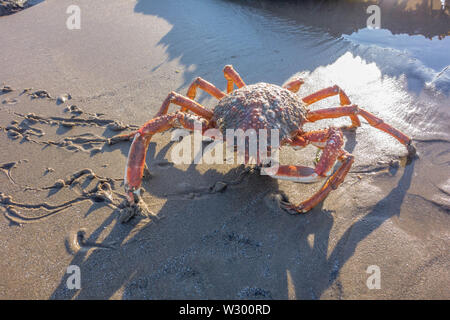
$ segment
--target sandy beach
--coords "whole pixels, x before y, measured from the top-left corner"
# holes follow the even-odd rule
[[[68,9],[72,1],[46,0],[19,12],[0,17],[0,213],[0,299],[450,299],[450,186],[449,173],[450,37],[443,21],[449,21],[449,7],[441,11],[419,6],[408,7],[408,1],[385,17],[379,30],[364,28],[366,2],[331,8],[291,5],[256,4],[250,1],[196,0],[147,1],[143,0],[80,0],[80,29],[67,29]],[[405,146],[365,122],[354,132],[345,132],[345,148],[356,160],[345,181],[318,206],[305,215],[290,215],[279,208],[280,195],[286,195],[292,203],[299,203],[320,188],[320,184],[298,184],[262,176],[239,165],[174,164],[170,157],[174,146],[170,132],[153,136],[146,162],[150,172],[143,177],[144,200],[154,215],[149,218],[136,217],[125,223],[118,221],[125,198],[123,179],[130,142],[109,144],[111,136],[134,131],[152,117],[172,90],[184,95],[190,83],[199,75],[224,90],[226,82],[221,69],[231,63],[247,83],[266,82],[281,85],[299,75],[306,80],[297,95],[303,96],[336,83],[346,91],[352,101],[413,138],[419,156],[407,165]],[[283,147],[280,162],[312,166],[317,151],[312,146],[298,151]],[[81,274],[81,289],[68,289],[68,266],[78,266]],[[367,268],[376,265],[381,273],[381,289],[369,289]],[[308,124],[307,130],[350,124],[348,118]],[[336,106],[340,99],[334,96],[313,105],[312,109]],[[202,93],[197,101],[211,109],[218,101]],[[342,11],[355,19],[333,24]],[[428,20],[436,22],[422,29],[412,24]],[[214,190],[218,183],[226,183],[226,189]],[[308,19],[314,11],[318,19]],[[408,21],[408,13],[417,18]]]

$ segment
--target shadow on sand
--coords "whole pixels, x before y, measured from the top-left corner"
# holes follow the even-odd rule
[[[271,195],[280,193],[277,180],[251,173],[240,185],[230,187],[223,193],[211,194],[199,192],[189,193],[175,193],[176,186],[185,179],[187,184],[197,182],[199,186],[205,181],[231,181],[242,171],[241,167],[233,169],[224,175],[214,170],[201,173],[191,164],[185,172],[170,165],[160,166],[171,145],[166,146],[156,155],[153,142],[149,151],[147,162],[153,175],[145,180],[143,188],[154,197],[168,199],[157,214],[161,218],[151,221],[136,218],[125,224],[117,223],[117,213],[114,213],[82,242],[89,244],[97,244],[95,248],[83,248],[75,253],[70,265],[80,266],[82,277],[81,290],[69,290],[66,283],[68,275],[62,278],[51,299],[69,299],[112,298],[118,293],[126,299],[286,299],[292,286],[297,299],[317,299],[331,286],[336,299],[341,297],[340,270],[354,253],[357,245],[388,219],[400,213],[400,208],[410,186],[415,162],[405,168],[403,174],[396,187],[364,216],[350,226],[342,235],[330,254],[330,232],[334,223],[334,213],[322,209],[322,204],[306,215],[294,216],[288,215],[276,207]],[[104,229],[111,226],[111,231],[103,240],[99,240]],[[307,239],[314,235],[314,245]]]

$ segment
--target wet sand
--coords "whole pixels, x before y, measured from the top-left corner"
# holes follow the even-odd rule
[[[292,18],[284,11],[226,1],[79,1],[82,21],[80,30],[66,29],[66,10],[72,1],[49,0],[0,20],[2,55],[0,62],[0,202],[0,299],[443,299],[449,299],[449,161],[449,122],[450,82],[448,57],[434,48],[449,49],[449,39],[437,40],[441,30],[425,32],[432,40],[418,34],[408,36],[377,29],[369,37],[366,30],[341,28],[335,34]],[[301,74],[307,81],[298,94],[302,96],[335,83],[345,89],[351,100],[414,138],[419,157],[409,165],[404,164],[405,149],[394,139],[364,123],[356,132],[347,132],[345,149],[355,155],[355,163],[344,183],[308,215],[290,216],[277,206],[280,193],[296,204],[321,187],[273,180],[254,172],[242,175],[244,169],[237,165],[174,165],[171,160],[170,132],[153,137],[147,157],[149,171],[143,182],[145,202],[154,214],[150,219],[135,218],[124,224],[118,221],[124,196],[122,180],[129,143],[109,144],[111,136],[137,128],[155,114],[167,94],[173,90],[184,94],[191,81],[198,75],[224,89],[226,85],[221,68],[232,63],[247,83],[268,82],[280,85]],[[281,163],[312,165],[316,149],[297,150],[283,149]],[[368,290],[366,269],[373,264],[381,268],[381,290]],[[73,264],[81,269],[81,290],[68,290],[66,269]],[[307,129],[346,124],[348,119],[316,123]],[[311,108],[335,106],[339,99],[331,97]],[[215,101],[202,93],[198,101],[213,108]],[[404,40],[407,46],[416,41],[418,49],[407,53],[401,46]],[[317,17],[326,21],[334,17],[332,9]],[[229,183],[224,190],[213,188],[220,182]]]

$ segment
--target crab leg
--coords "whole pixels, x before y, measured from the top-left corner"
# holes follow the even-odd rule
[[[337,159],[343,151],[341,148],[343,144],[343,136],[341,130],[334,128],[330,128],[328,129],[308,132],[298,136],[290,145],[305,146],[310,143],[321,143],[320,147],[323,147],[323,151],[318,163],[314,169],[309,167],[288,165],[279,166],[277,172],[273,174],[269,171],[271,169],[262,168],[263,173],[270,175],[274,178],[291,181],[305,183],[317,182],[329,175]]]
[[[370,125],[389,134],[395,138],[407,147],[409,157],[414,156],[416,152],[415,148],[412,144],[412,140],[407,136],[400,131],[391,126],[387,124],[382,120],[371,113],[360,108],[356,105],[352,105],[340,107],[330,108],[313,111],[309,111],[307,115],[307,121],[314,122],[323,119],[344,117],[342,116],[358,115],[362,116]]]
[[[191,84],[189,88],[187,93],[187,97],[193,100],[195,99],[197,88],[203,89],[206,92],[218,99],[222,99],[226,94],[219,89],[217,87],[205,80],[200,77],[197,77]]]
[[[224,74],[225,79],[226,77],[227,83],[227,93],[228,93],[232,92],[234,88],[234,83],[239,88],[240,88],[246,85],[240,76],[234,69],[232,65],[226,65],[223,70]]]
[[[156,117],[167,114],[168,110],[170,104],[173,103],[182,107],[181,110],[183,112],[189,110],[202,117],[208,120],[213,116],[213,112],[207,109],[203,106],[197,102],[189,98],[183,96],[173,91],[172,90],[164,101],[159,111],[155,116]]]
[[[289,82],[282,87],[295,93],[296,93],[304,83],[304,80],[300,78],[289,81]]]
[[[338,95],[339,93],[340,103],[341,106],[350,105],[351,101],[343,90],[339,86],[335,85],[334,86],[323,89],[316,92],[303,98],[302,100],[309,105],[313,103],[331,96]],[[352,122],[351,128],[359,127],[361,124],[357,116],[353,115],[349,115]]]
[[[162,115],[151,120],[146,123],[135,133],[134,138],[129,151],[124,180],[125,189],[127,196],[129,202],[138,202],[140,193],[140,189],[148,146],[153,135],[167,130],[174,127],[183,127],[190,130],[194,130],[194,126],[196,121],[200,122],[202,126],[202,134],[208,127],[208,121],[197,116],[181,112]]]
[[[317,147],[321,149],[325,147],[326,140],[328,139],[330,130],[334,128],[329,128],[331,129],[325,129],[306,132],[302,132],[293,138],[293,140],[288,143],[288,144],[296,149],[297,148],[301,148],[305,147],[310,143]]]
[[[281,202],[282,207],[286,210],[295,212],[296,213],[305,213],[310,210],[326,198],[330,191],[335,190],[344,180],[351,167],[354,160],[353,156],[345,151],[341,151],[341,154],[338,159],[342,164],[339,168],[325,183],[317,193],[307,200],[302,202],[298,205],[294,205],[287,202]]]
[[[183,112],[189,110],[202,117],[208,120],[212,117],[213,113],[198,103],[175,92],[171,92],[164,101],[160,109],[155,117],[158,117],[167,114],[170,103],[176,104],[182,107],[181,110]],[[133,132],[125,134],[117,135],[111,138],[109,143],[112,144],[116,143],[120,141],[130,140],[135,137],[139,130]]]
[[[328,179],[318,192],[308,199],[297,205],[282,201],[281,204],[284,209],[290,211],[297,213],[305,213],[311,209],[327,197],[330,191],[336,189],[343,180],[350,169],[354,157],[342,150],[343,142],[343,136],[341,130],[336,128],[330,128],[328,129],[308,132],[299,134],[290,145],[297,145],[304,146],[310,143],[324,143],[322,155],[315,169],[302,166],[280,166],[277,172],[273,177],[275,178],[299,182],[315,182],[323,179],[330,174],[337,159],[342,163],[340,168]]]

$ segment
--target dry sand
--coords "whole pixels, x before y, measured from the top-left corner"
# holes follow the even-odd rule
[[[399,53],[363,46],[284,19],[283,14],[273,16],[265,10],[223,1],[77,1],[81,9],[81,30],[66,29],[66,9],[73,1],[47,0],[22,12],[0,18],[1,59],[0,64],[0,184],[2,216],[0,220],[0,298],[7,299],[191,299],[449,299],[449,170],[448,95],[433,88],[433,81],[449,74],[403,56]],[[209,191],[219,181],[234,181],[244,169],[238,166],[210,165],[174,165],[170,160],[170,132],[153,138],[146,160],[151,174],[144,179],[144,199],[156,217],[119,224],[117,207],[123,200],[122,180],[129,143],[107,144],[108,138],[143,124],[156,112],[167,93],[173,90],[183,93],[196,75],[225,88],[221,67],[231,62],[248,83],[264,81],[280,85],[298,73],[308,79],[300,95],[337,83],[347,91],[352,101],[373,112],[415,138],[420,158],[404,167],[405,149],[394,140],[365,124],[354,133],[346,133],[346,149],[356,156],[355,164],[345,182],[314,210],[304,216],[291,216],[277,208],[277,195],[284,192],[292,202],[300,202],[320,186],[276,181],[253,173],[221,192]],[[282,162],[311,164],[315,154],[314,148],[303,151],[283,150]],[[381,290],[368,290],[366,269],[373,264],[381,269]],[[66,270],[72,264],[81,269],[81,290],[68,290]],[[211,108],[216,102],[202,94],[200,101]],[[331,98],[316,107],[334,105],[338,100]]]

